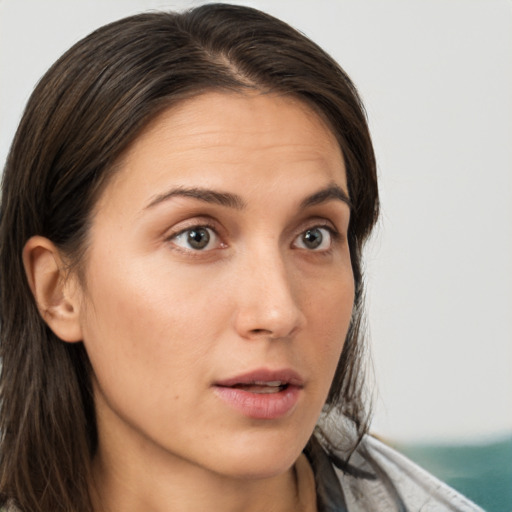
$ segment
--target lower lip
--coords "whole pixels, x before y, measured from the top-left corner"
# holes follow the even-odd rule
[[[238,411],[249,418],[269,420],[281,418],[290,414],[295,407],[299,399],[301,388],[297,386],[290,385],[285,389],[276,393],[253,393],[238,388],[217,386],[215,388],[215,393],[225,402],[234,409]]]

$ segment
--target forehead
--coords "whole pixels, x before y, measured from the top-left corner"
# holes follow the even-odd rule
[[[267,185],[290,179],[291,175],[298,180],[302,176],[313,182],[323,176],[324,181],[334,181],[346,191],[346,178],[342,152],[336,138],[327,124],[310,106],[294,97],[273,94],[209,92],[183,101],[160,114],[147,126],[125,153],[118,165],[119,170],[114,177],[115,188],[123,187],[127,182],[134,181],[138,192],[160,185],[167,186],[167,181],[173,181],[172,185],[189,186],[191,181],[200,181],[202,185],[222,188],[226,186],[238,186],[241,180],[250,179]]]
[[[332,129],[316,110],[305,102],[293,96],[268,93],[209,92],[182,101],[155,117],[136,139],[125,154],[125,158],[131,158],[145,146],[162,142],[177,143],[184,149],[203,150],[206,142],[225,148],[229,145],[250,149],[264,150],[276,145],[276,134],[279,135],[279,146],[295,145],[300,157],[307,151],[321,153],[327,149],[341,154],[340,148]],[[304,139],[309,139],[311,144],[303,144]]]

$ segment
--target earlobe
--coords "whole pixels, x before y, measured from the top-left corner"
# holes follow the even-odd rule
[[[83,340],[80,324],[80,303],[79,290],[74,276],[68,276],[60,254],[55,245],[49,239],[39,236],[34,236],[27,241],[23,251],[23,261],[28,282],[41,316],[53,332],[62,340],[68,342],[75,342]]]

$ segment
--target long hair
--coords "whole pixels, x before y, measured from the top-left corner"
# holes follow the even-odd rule
[[[21,255],[26,241],[35,234],[49,238],[69,259],[74,269],[80,273],[93,207],[108,180],[116,171],[116,163],[145,126],[161,112],[185,99],[213,90],[271,92],[296,97],[318,111],[336,136],[345,160],[349,193],[353,206],[348,234],[355,285],[355,303],[349,331],[326,404],[337,409],[352,422],[360,436],[367,427],[361,366],[363,345],[361,250],[378,216],[378,195],[374,154],[363,107],[354,85],[337,63],[313,42],[286,24],[253,8],[211,3],[183,13],[154,12],[129,17],[100,28],[73,46],[44,75],[30,98],[10,150],[4,171],[0,224],[0,409],[0,492],[3,500],[12,499],[25,512],[92,512],[89,494],[90,463],[96,449],[97,437],[89,360],[82,343],[71,344],[60,341],[42,320],[26,280]]]

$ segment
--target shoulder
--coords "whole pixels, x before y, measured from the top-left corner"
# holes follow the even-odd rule
[[[484,512],[482,509],[393,449],[371,436],[365,436],[346,464],[333,453],[319,454],[320,446],[313,450],[317,453],[310,459],[317,478],[317,491],[321,500],[325,502],[322,510],[329,511],[365,512],[369,510],[379,510],[379,512],[409,511],[436,512]],[[321,480],[329,481],[327,487]]]
[[[372,436],[365,436],[359,450],[361,458],[370,464],[383,482],[389,482],[398,496],[407,508],[412,510],[433,511],[452,511],[463,512],[482,511],[482,509],[450,487],[433,476],[399,453]]]

